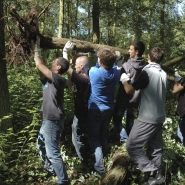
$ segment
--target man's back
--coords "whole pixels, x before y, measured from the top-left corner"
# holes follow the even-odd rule
[[[43,119],[46,120],[60,120],[63,116],[63,101],[65,82],[64,78],[63,78],[59,75],[55,73],[52,73],[53,78],[52,82],[50,81],[46,78],[42,82],[43,86],[44,84],[43,91]]]
[[[149,79],[149,83],[146,88],[145,88],[141,90],[141,102],[139,111],[138,120],[149,123],[160,123],[164,122],[166,114],[165,111],[166,90],[167,86],[167,76],[165,72],[161,69],[160,65],[155,63],[151,63],[146,66],[143,70],[148,74]]]
[[[83,74],[79,74],[74,71],[73,71],[71,80],[74,84],[73,83],[74,89],[74,99],[75,113],[79,114],[81,113],[83,115],[87,113],[88,106],[88,102],[90,91],[90,81],[89,76]]]
[[[89,108],[92,109],[98,109],[96,108],[103,109],[109,109],[109,108],[113,109],[114,103],[114,91],[115,87],[119,80],[120,75],[120,71],[115,67],[114,67],[110,70],[106,70],[101,67],[97,66],[93,67],[92,67],[89,73],[91,81],[91,92],[89,102]]]

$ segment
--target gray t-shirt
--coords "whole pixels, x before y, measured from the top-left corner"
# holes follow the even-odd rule
[[[166,92],[167,86],[167,77],[166,73],[162,70],[159,64],[153,62],[144,67],[142,72],[138,79],[133,83],[132,84],[135,90],[140,89],[141,89],[141,101],[139,111],[138,120],[147,123],[155,124],[162,123],[164,122],[166,114],[165,109]]]
[[[64,91],[66,79],[61,77],[61,76],[53,72],[52,73],[52,81],[49,81],[46,77],[45,79],[41,81],[43,86],[43,120],[60,120],[64,118],[63,111],[64,93]]]

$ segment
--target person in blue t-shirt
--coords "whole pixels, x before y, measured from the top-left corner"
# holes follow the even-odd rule
[[[120,77],[120,72],[114,64],[116,60],[116,52],[111,49],[107,48],[103,48],[97,52],[98,60],[95,66],[91,67],[89,74],[91,86],[91,90],[88,105],[88,131],[89,139],[92,151],[95,155],[95,162],[94,167],[97,172],[101,174],[105,173],[103,161],[103,157],[107,155],[108,151],[108,131],[110,122],[113,114],[114,106],[114,91]]]

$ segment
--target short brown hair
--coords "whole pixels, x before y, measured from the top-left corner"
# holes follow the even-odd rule
[[[113,66],[116,60],[116,54],[114,50],[110,48],[102,48],[98,50],[97,56],[99,57],[100,61],[100,62],[104,67],[106,70],[110,70]]]
[[[155,47],[151,49],[150,48],[149,54],[151,62],[153,62],[160,63],[162,60],[164,56],[164,51],[159,47]]]

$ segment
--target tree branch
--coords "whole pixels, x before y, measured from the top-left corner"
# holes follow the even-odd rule
[[[169,61],[163,64],[163,66],[167,66],[165,67],[171,66],[179,62],[184,59],[185,59],[185,55],[183,56],[176,57],[176,58]]]

